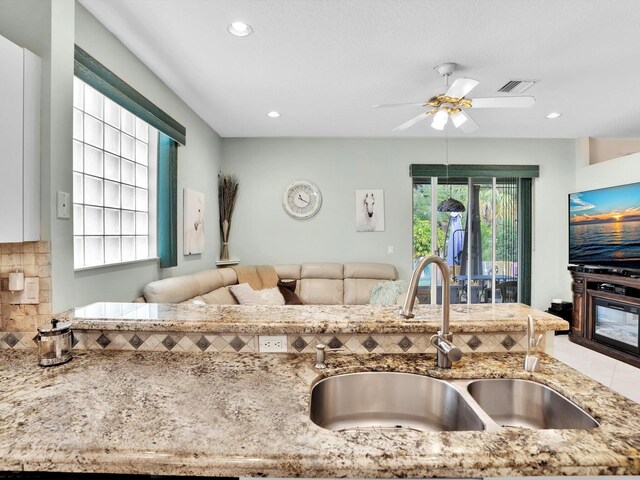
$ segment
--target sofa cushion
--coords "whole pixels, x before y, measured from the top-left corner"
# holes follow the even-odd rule
[[[192,274],[164,279],[152,282],[145,286],[143,290],[143,294],[147,302],[152,303],[179,303],[207,293],[224,286],[224,279],[219,269],[209,269]]]
[[[206,304],[205,300],[200,296],[197,296],[182,302],[179,303],[184,304],[202,305]]]
[[[238,304],[237,299],[230,293],[229,287],[225,286],[212,291],[203,295],[202,296],[203,300],[208,304],[231,305]]]
[[[316,263],[305,263],[301,265],[301,279],[309,278],[314,279],[337,279],[341,280],[344,278],[343,273],[343,264],[339,263],[320,262]]]
[[[301,264],[283,264],[281,265],[274,265],[274,267],[278,276],[281,280],[299,280],[301,277]]]
[[[305,304],[328,305],[339,305],[343,304],[343,280],[316,278],[304,278],[299,281],[300,287],[299,297]]]
[[[305,304],[316,304],[320,305],[341,304],[344,302],[343,295],[344,288],[343,283],[343,264],[338,263],[320,262],[314,263],[305,263],[301,265],[301,278],[299,282],[299,290],[298,295]]]
[[[210,292],[223,286],[224,286],[224,282],[219,270],[215,269],[208,269],[190,275],[195,279],[198,284],[198,291],[199,295]]]
[[[235,297],[239,304],[244,305],[284,305],[285,302],[284,298],[277,287],[270,288],[259,290],[253,290],[248,283],[241,283],[243,284],[233,285],[228,288]]]
[[[357,262],[344,263],[344,278],[365,279],[397,280],[397,272],[394,266],[389,264]]]
[[[181,276],[179,277],[169,278],[152,282],[145,286],[143,290],[143,294],[148,303],[178,303],[192,298],[200,294],[198,282],[193,276]]]
[[[234,285],[238,283],[237,275],[235,271],[231,268],[222,268],[217,270],[220,274],[224,286]]]
[[[371,289],[375,286],[385,281],[394,280],[397,278],[397,272],[394,266],[389,264],[356,262],[344,263],[344,304],[360,305],[369,303]]]
[[[344,281],[344,304],[349,305],[363,305],[369,303],[371,289],[375,286],[385,281],[386,280],[360,278],[356,279],[352,278],[346,278]]]

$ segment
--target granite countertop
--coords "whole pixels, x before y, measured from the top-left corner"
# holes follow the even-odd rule
[[[197,332],[228,332],[252,334],[295,334],[346,333],[363,334],[434,333],[439,329],[442,307],[435,305],[418,305],[414,308],[415,318],[406,320],[398,314],[399,306],[345,305],[263,306],[168,304],[123,303],[96,303],[84,307],[74,308],[56,315],[60,320],[72,322],[75,329],[92,329]],[[450,305],[450,330],[454,333],[479,333],[526,331],[526,318],[530,313],[534,318],[537,331],[563,330],[568,328],[568,323],[560,318],[525,305],[513,304],[490,304]]]
[[[310,355],[266,354],[231,354],[197,355],[178,353],[100,351],[77,353],[69,364],[51,368],[38,368],[34,352],[0,352],[0,470],[91,472],[180,475],[296,477],[460,477],[556,475],[640,474],[640,406],[543,354],[541,372],[524,373],[521,354],[470,354],[448,371],[435,368],[433,355],[330,355],[325,375],[362,371],[399,371],[424,374],[445,379],[513,377],[531,379],[548,385],[582,406],[601,423],[592,430],[544,430],[506,429],[496,432],[333,432],[316,426],[308,418],[310,387],[320,376]]]

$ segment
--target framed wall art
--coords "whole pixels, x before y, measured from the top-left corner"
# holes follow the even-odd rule
[[[358,189],[356,192],[356,232],[379,232],[385,230],[384,207],[384,193],[383,189]]]
[[[205,215],[205,197],[203,193],[186,188],[185,187],[183,197],[183,216],[184,220],[183,243],[183,251],[184,255],[200,254],[204,252],[205,238],[205,227],[204,223]]]

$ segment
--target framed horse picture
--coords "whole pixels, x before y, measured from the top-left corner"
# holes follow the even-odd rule
[[[383,189],[370,189],[362,190],[358,189],[356,192],[356,232],[379,232],[385,230],[384,211],[384,193]]]
[[[186,188],[184,188],[183,206],[184,208],[183,216],[184,220],[183,245],[183,251],[184,255],[200,254],[204,252],[205,236],[204,230],[205,206],[205,197],[203,193]]]

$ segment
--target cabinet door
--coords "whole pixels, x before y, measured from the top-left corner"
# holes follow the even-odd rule
[[[41,112],[40,108],[41,92],[41,59],[27,50],[23,49],[24,59],[24,98],[23,160],[23,241],[40,241],[40,124]]]
[[[0,71],[0,242],[21,242],[23,238],[23,67],[23,49],[0,36],[0,60],[2,67]]]

